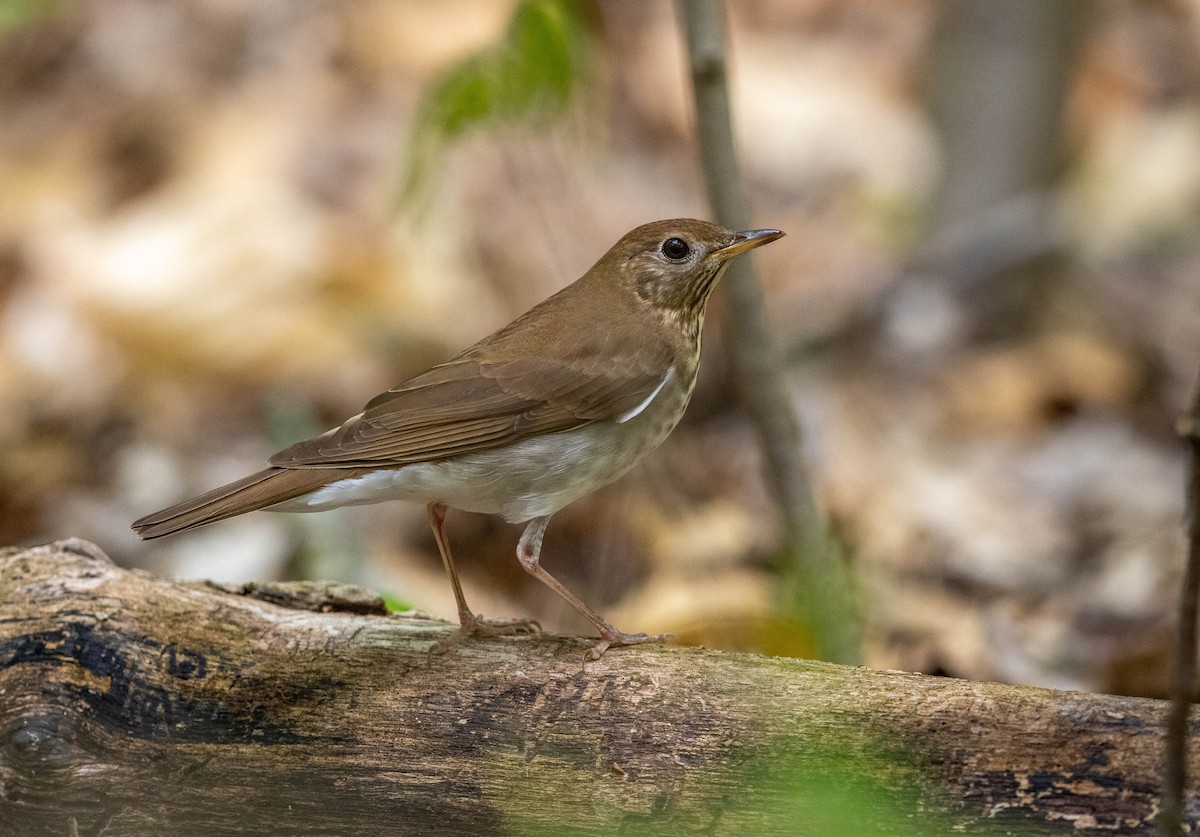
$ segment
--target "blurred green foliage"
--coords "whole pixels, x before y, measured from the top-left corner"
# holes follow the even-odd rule
[[[902,753],[866,755],[830,742],[824,747],[799,754],[767,755],[751,761],[745,784],[761,807],[763,830],[768,833],[807,835],[814,837],[863,837],[883,834],[903,837],[953,833],[954,819],[940,812],[946,807],[922,788],[921,773],[916,764]]]
[[[855,576],[847,545],[832,531],[813,532],[797,541],[785,540],[773,560],[780,576],[777,588],[776,612],[795,626],[794,643],[798,652],[791,655],[845,664],[860,664],[862,660],[862,626]]]
[[[406,612],[414,609],[412,604],[398,596],[385,592],[381,594],[386,607],[389,612]]]
[[[778,738],[764,748],[736,748],[727,755],[729,763],[736,765],[733,782],[703,789],[693,785],[688,791],[692,799],[681,809],[669,794],[658,797],[645,813],[612,812],[609,822],[598,821],[593,786],[549,759],[532,761],[524,775],[513,777],[505,807],[506,821],[512,833],[526,837],[591,833],[633,834],[654,837],[719,833],[785,834],[800,837],[912,837],[956,833],[968,825],[971,834],[1044,833],[1036,820],[1026,820],[1021,812],[1011,811],[1004,824],[980,819],[980,814],[962,810],[958,800],[940,798],[929,789],[940,783],[912,754],[888,745],[882,730],[877,737],[864,728],[864,735],[814,746],[811,738]],[[682,810],[697,811],[696,796],[708,797],[709,821],[696,821],[695,814],[685,815]],[[613,782],[630,781],[630,777],[613,775]],[[753,822],[752,831],[735,830]],[[580,821],[577,811],[587,812]]]
[[[523,0],[516,8],[502,41],[443,72],[428,84],[415,116],[400,199],[406,203],[419,197],[450,145],[473,129],[486,126],[490,130],[505,127],[539,129],[563,118],[570,106],[585,89],[591,89],[598,55],[592,44],[597,18],[592,5],[581,0]]]
[[[0,38],[8,35],[11,31],[39,18],[49,16],[58,12],[66,0],[0,0]]]

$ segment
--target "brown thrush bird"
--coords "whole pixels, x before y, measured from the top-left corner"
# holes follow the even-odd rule
[[[497,635],[532,627],[531,621],[485,621],[468,609],[443,527],[446,508],[501,515],[508,522],[529,522],[516,548],[520,564],[594,624],[602,639],[588,654],[597,660],[609,647],[664,639],[618,631],[540,566],[539,555],[548,520],[560,508],[621,476],[666,438],[683,414],[696,382],[704,314],[711,291],[733,257],[784,236],[776,229],[735,232],[704,221],[680,219],[648,223],[629,232],[578,280],[454,358],[379,395],[339,427],[276,453],[264,470],[134,522],[133,529],[143,538],[153,538],[198,527],[257,509],[304,512],[396,499],[423,502],[454,591],[463,635]]]

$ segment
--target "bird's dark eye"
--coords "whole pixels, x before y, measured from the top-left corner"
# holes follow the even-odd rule
[[[686,241],[678,237],[672,237],[665,240],[661,246],[661,251],[669,260],[678,261],[682,260],[688,256],[690,252],[690,248]]]

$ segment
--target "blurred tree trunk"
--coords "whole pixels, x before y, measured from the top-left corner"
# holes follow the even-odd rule
[[[729,352],[732,383],[759,439],[766,483],[785,522],[785,538],[780,550],[785,609],[804,626],[816,657],[846,663],[860,660],[858,622],[841,553],[816,502],[802,446],[801,432],[781,355],[768,328],[761,286],[749,257],[733,262],[722,284],[728,310],[722,323],[725,348]],[[724,10],[721,0],[679,0],[679,10],[686,36],[695,105],[698,143],[710,206],[717,222],[738,231],[752,226],[735,148],[727,79]]]
[[[1066,269],[1057,255],[1062,247],[1056,183],[1064,164],[1063,115],[1078,46],[1087,22],[1087,9],[1079,0],[1008,0],[945,0],[935,38],[927,86],[929,107],[941,141],[943,171],[924,233],[924,239],[903,278],[884,303],[887,326],[913,348],[934,354],[961,340],[1023,332],[1045,304],[1048,292]]]
[[[427,651],[454,626],[415,615],[388,615],[370,591],[328,583],[274,584],[232,589],[166,580],[117,568],[92,543],[70,540],[31,549],[0,549],[0,833],[6,835],[441,834],[739,834],[1144,833],[1158,807],[1160,743],[1167,704],[1161,701],[1053,691],[668,646],[623,647],[584,669],[580,660],[590,640],[542,636],[464,642],[438,657]],[[1184,812],[1195,829],[1200,797],[1193,787]],[[1193,721],[1189,755],[1200,758],[1200,730]]]
[[[1178,608],[1175,682],[1172,691],[1172,704],[1168,719],[1167,739],[1164,772],[1164,796],[1159,822],[1161,833],[1166,837],[1184,835],[1185,811],[1189,771],[1188,758],[1189,716],[1193,705],[1200,697],[1197,686],[1197,622],[1200,609],[1200,377],[1193,392],[1191,408],[1178,420],[1178,430],[1189,450],[1189,480],[1186,493],[1188,546]]]
[[[935,239],[1017,197],[1046,189],[1056,177],[1062,158],[1062,115],[1074,63],[1075,47],[1083,28],[1084,8],[1074,0],[1008,0],[1000,4],[989,0],[946,0],[934,46],[928,101],[942,141],[943,176],[929,223],[929,235]]]

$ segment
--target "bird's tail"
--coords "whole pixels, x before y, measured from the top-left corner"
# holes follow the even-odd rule
[[[328,483],[331,476],[329,469],[306,469],[268,468],[261,471],[135,521],[131,526],[141,539],[149,539],[192,529],[248,512],[265,508],[307,494]]]

